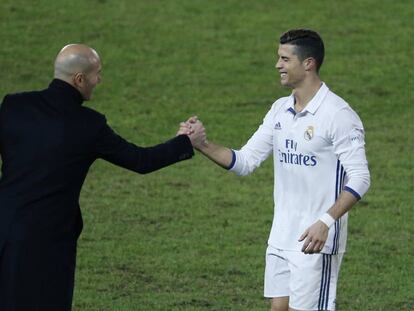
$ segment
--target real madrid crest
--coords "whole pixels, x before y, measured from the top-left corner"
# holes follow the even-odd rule
[[[304,133],[304,139],[308,141],[309,141],[313,138],[314,134],[314,127],[312,126],[308,126]]]

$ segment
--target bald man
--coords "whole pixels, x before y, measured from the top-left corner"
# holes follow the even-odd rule
[[[96,85],[100,83],[101,61],[96,51],[85,45],[73,44],[63,48],[56,57],[54,78],[47,89],[5,96],[0,107],[0,151],[2,162],[0,185],[0,311],[60,311],[71,310],[76,257],[76,244],[83,225],[79,203],[79,196],[83,182],[92,163],[99,158],[135,172],[145,174],[192,157],[194,148],[205,140],[204,128],[200,122],[195,126],[195,134],[188,136],[180,134],[164,143],[148,148],[139,147],[123,139],[108,126],[104,115],[82,105],[84,101],[89,100]]]

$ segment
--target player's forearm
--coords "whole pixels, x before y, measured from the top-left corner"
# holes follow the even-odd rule
[[[332,216],[335,220],[340,218],[354,206],[358,200],[353,194],[347,191],[342,191],[341,193],[332,207],[328,210],[328,214]]]
[[[229,168],[232,163],[233,157],[233,153],[231,149],[210,142],[206,142],[201,146],[196,148],[199,151],[211,160],[213,161],[224,168]]]

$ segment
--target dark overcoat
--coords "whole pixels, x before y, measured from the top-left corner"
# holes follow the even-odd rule
[[[82,105],[82,96],[75,88],[63,81],[56,79],[45,90],[6,95],[0,107],[0,151],[2,162],[0,185],[0,311],[71,310],[76,256],[76,243],[83,226],[79,201],[80,191],[90,166],[98,157],[114,164],[141,174],[148,173],[193,156],[193,150],[189,137],[180,135],[164,143],[151,147],[140,147],[127,141],[115,133],[108,125],[104,115]]]

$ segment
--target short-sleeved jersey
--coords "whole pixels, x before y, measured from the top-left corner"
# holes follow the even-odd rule
[[[336,95],[324,83],[302,112],[296,113],[294,109],[294,96],[284,97],[275,102],[258,129],[245,145],[239,150],[234,151],[234,163],[230,169],[240,175],[247,175],[256,168],[273,152],[274,160],[274,200],[275,204],[274,217],[268,243],[274,247],[287,250],[300,251],[304,242],[297,241],[307,228],[317,221],[335,202],[341,191],[349,191],[359,199],[369,189],[370,179],[364,145],[364,131],[362,123],[358,116],[343,99]],[[328,238],[322,252],[333,254],[345,252],[348,214],[345,214],[330,228]]]

